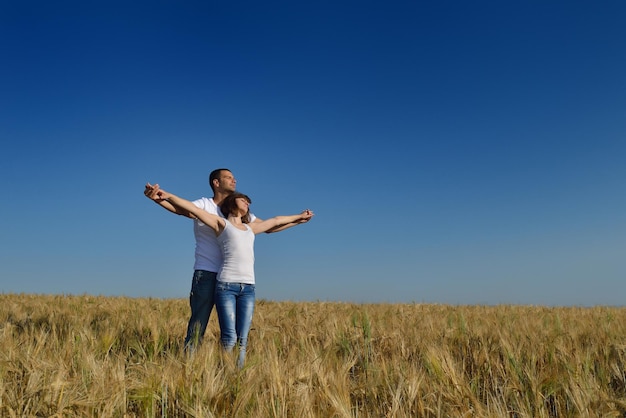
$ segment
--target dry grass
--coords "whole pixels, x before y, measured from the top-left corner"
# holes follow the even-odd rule
[[[513,306],[459,306],[408,304],[384,304],[300,303],[259,301],[253,322],[246,367],[239,372],[232,356],[223,355],[219,347],[216,317],[212,318],[203,346],[191,357],[182,352],[182,341],[188,315],[187,300],[136,299],[77,296],[7,295],[0,295],[0,417],[296,417],[621,417],[626,416],[626,308],[556,308]]]

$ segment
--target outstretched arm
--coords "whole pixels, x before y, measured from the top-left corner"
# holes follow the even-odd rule
[[[271,233],[280,232],[290,228],[294,226],[302,224],[307,222],[312,218],[310,217],[307,218],[298,220],[299,221],[289,223],[271,228],[268,230],[264,232],[270,234]],[[305,214],[310,209],[306,209],[300,214]],[[256,218],[254,222],[261,222],[263,221],[257,218]]]
[[[309,210],[306,210],[299,214],[286,216],[277,216],[263,221],[255,222],[249,224],[255,234],[258,234],[264,232],[268,232],[273,229],[280,228],[283,230],[287,227],[294,226],[300,223],[306,222],[314,216],[313,212]],[[278,232],[276,229],[271,232]]]
[[[196,206],[190,201],[180,197],[161,189],[159,189],[158,194],[159,198],[165,200],[174,207],[188,213],[202,222],[214,230],[219,235],[224,228],[225,224],[224,219],[219,216],[210,213]]]
[[[158,184],[151,185],[150,183],[147,183],[144,191],[144,195],[165,209],[175,214],[195,219],[196,216],[187,211],[173,205],[169,202],[159,196],[160,188]]]

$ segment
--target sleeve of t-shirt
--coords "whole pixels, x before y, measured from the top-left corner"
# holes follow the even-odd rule
[[[202,198],[192,201],[193,204],[199,208],[206,210],[205,207],[205,203],[204,198]]]

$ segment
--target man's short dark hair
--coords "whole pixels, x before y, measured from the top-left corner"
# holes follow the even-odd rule
[[[215,187],[213,184],[213,180],[218,179],[219,181],[222,170],[223,171],[229,171],[230,173],[230,170],[226,168],[220,168],[212,171],[209,176],[209,184],[214,194],[215,194]]]

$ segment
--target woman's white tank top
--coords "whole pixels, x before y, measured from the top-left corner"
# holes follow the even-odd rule
[[[255,284],[254,267],[254,245],[255,235],[249,226],[245,224],[246,230],[244,231],[239,229],[226,220],[224,231],[217,238],[223,254],[223,264],[218,274],[217,280],[222,282]]]

